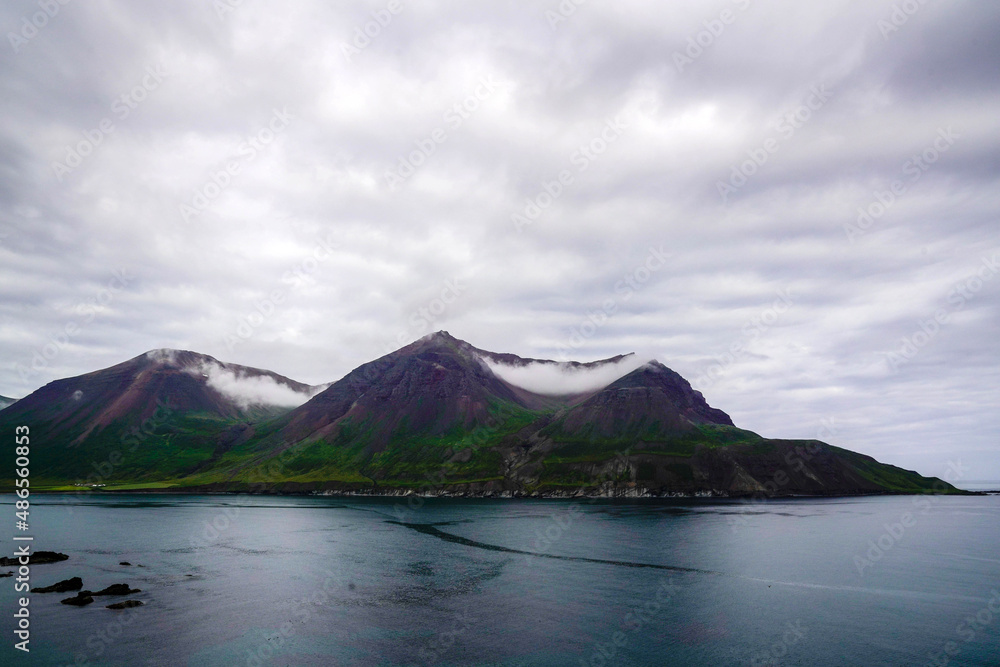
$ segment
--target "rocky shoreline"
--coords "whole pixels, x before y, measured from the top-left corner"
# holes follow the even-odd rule
[[[394,488],[307,488],[311,485],[285,484],[263,488],[240,484],[209,484],[211,485],[174,488],[116,489],[101,488],[79,492],[59,491],[35,491],[35,493],[58,494],[70,494],[84,497],[92,493],[111,494],[184,495],[270,495],[316,497],[405,498],[508,499],[564,500],[585,499],[615,500],[624,499],[653,499],[672,500],[695,499],[746,500],[808,498],[830,498],[911,495],[936,495],[938,492],[928,491],[922,494],[905,491],[850,490],[821,493],[804,493],[800,492],[772,493],[765,491],[731,491],[715,489],[691,491],[677,491],[642,488],[618,488],[596,492],[580,489],[569,491],[542,491],[471,489],[464,485],[438,490],[421,490]],[[958,490],[939,495],[991,495],[999,492]]]

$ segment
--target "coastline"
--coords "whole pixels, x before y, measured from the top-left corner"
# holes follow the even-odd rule
[[[183,488],[101,489],[81,491],[61,490],[34,490],[35,495],[75,495],[81,498],[89,497],[93,494],[178,495],[194,496],[203,495],[233,496],[237,495],[260,496],[289,496],[343,498],[405,498],[438,499],[543,500],[770,500],[848,498],[884,496],[922,496],[931,495],[954,496],[977,496],[1000,495],[1000,491],[973,491],[961,489],[946,492],[928,491],[923,492],[901,491],[835,491],[828,493],[797,493],[771,494],[760,492],[736,493],[719,490],[688,492],[645,493],[630,491],[596,493],[574,492],[526,492],[520,491],[498,492],[453,492],[423,493],[410,490],[404,492],[396,490],[377,491],[370,489],[354,491],[350,490],[326,490],[322,491],[266,489],[229,489],[187,487]],[[0,494],[13,494],[13,490],[0,490]]]

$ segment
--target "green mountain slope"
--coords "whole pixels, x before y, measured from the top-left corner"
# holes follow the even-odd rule
[[[16,426],[28,425],[31,439],[31,478],[34,486],[107,483],[115,481],[158,481],[185,475],[211,457],[218,447],[238,436],[253,423],[287,412],[287,408],[256,401],[260,390],[285,394],[301,393],[304,401],[313,388],[270,372],[220,362],[206,355],[174,350],[155,350],[107,369],[52,382],[0,412],[0,432],[12,432]]]
[[[56,489],[103,483],[103,488],[403,494],[410,493],[492,495],[587,495],[660,496],[673,494],[762,495],[958,492],[945,482],[877,462],[866,456],[815,441],[773,440],[735,427],[727,414],[713,407],[679,375],[656,361],[645,364],[599,389],[559,395],[541,395],[503,380],[490,363],[525,368],[537,363],[559,371],[606,370],[624,356],[580,366],[487,353],[441,331],[358,368],[294,409],[232,399],[203,370],[216,361],[193,353],[175,353],[169,363],[143,356],[109,369],[48,385],[0,414],[0,430],[25,422],[32,426],[33,485]],[[301,393],[312,389],[271,372],[223,365],[233,372]]]

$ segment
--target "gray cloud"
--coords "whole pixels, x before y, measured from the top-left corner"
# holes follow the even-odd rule
[[[153,348],[187,348],[317,385],[431,331],[444,328],[480,347],[535,357],[598,359],[629,351],[656,357],[693,381],[706,377],[705,396],[741,424],[767,435],[824,439],[927,474],[943,474],[950,458],[998,479],[997,345],[998,285],[994,275],[960,300],[955,296],[1000,249],[997,42],[1000,11],[977,2],[929,3],[885,35],[894,2],[832,2],[815,6],[783,1],[585,4],[553,29],[545,14],[559,3],[409,3],[348,61],[342,49],[385,3],[278,5],[249,0],[220,17],[209,3],[69,3],[15,50],[10,40],[39,9],[35,1],[19,0],[0,7],[0,111],[0,395],[22,396],[51,380],[102,368]],[[901,365],[888,362],[943,308],[948,321]],[[724,201],[718,187],[769,144],[776,147]],[[913,158],[931,148],[942,127],[959,136],[925,168],[913,171]],[[67,175],[53,167],[90,138],[101,138]],[[830,97],[792,124],[814,88],[824,84]],[[763,319],[784,290],[793,304],[764,327]],[[674,54],[685,54],[691,40],[703,40],[702,52],[679,70]],[[403,160],[414,171],[393,189],[385,175]],[[180,208],[200,192],[207,205],[186,222]],[[844,229],[858,223],[859,209],[880,212],[860,235]],[[511,219],[532,204],[540,211],[519,233]],[[702,34],[726,9],[734,18],[718,35]],[[277,109],[291,118],[273,137],[264,131]],[[652,247],[670,255],[655,271],[643,271]],[[615,116],[627,121],[613,141],[600,136]],[[548,202],[562,171],[571,180]],[[96,133],[107,118],[114,131]]]

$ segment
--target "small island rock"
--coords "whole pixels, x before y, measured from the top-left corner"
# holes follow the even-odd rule
[[[143,606],[143,602],[139,600],[128,600],[112,604],[106,606],[106,608],[116,610],[121,609],[125,609],[134,607]]]
[[[33,553],[29,554],[28,559],[30,565],[48,564],[67,560],[69,556],[61,553],[48,551],[38,551]],[[21,565],[18,557],[0,557],[0,566],[14,566]]]
[[[141,592],[141,589],[131,589],[128,584],[115,584],[96,592],[92,592],[91,595],[96,596],[121,595],[128,595],[128,594]]]
[[[58,582],[50,586],[32,588],[30,592],[39,593],[48,593],[52,592],[61,593],[65,592],[78,591],[82,589],[82,579],[79,577],[75,577]]]
[[[60,601],[63,604],[77,606],[84,606],[94,602],[93,596],[87,595],[85,591],[81,591],[78,595],[72,598],[68,598]]]

